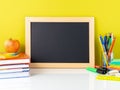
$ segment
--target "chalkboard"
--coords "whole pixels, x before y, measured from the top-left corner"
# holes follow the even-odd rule
[[[63,63],[64,64],[68,65],[68,67],[73,67],[78,64],[79,64],[78,68],[79,67],[84,66],[86,63],[86,65],[91,63],[90,59],[90,57],[91,59],[90,53],[93,53],[92,55],[94,55],[94,53],[94,51],[90,52],[90,44],[92,37],[91,39],[90,31],[90,27],[91,23],[89,21],[85,22],[81,21],[68,21],[68,19],[65,21],[64,22],[65,18],[63,21],[55,21],[51,19],[50,21],[42,20],[40,20],[40,22],[38,17],[36,20],[38,20],[38,21],[34,21],[30,20],[30,18],[27,18],[27,29],[29,26],[29,33],[27,31],[26,34],[29,34],[31,35],[25,35],[28,37],[29,36],[29,40],[28,41],[27,39],[27,44],[26,48],[29,46],[30,51],[25,52],[28,53],[30,55],[31,59],[31,65],[32,63],[34,67],[52,67],[51,65],[53,65],[53,67],[57,67],[56,65],[62,64],[59,66],[62,67],[63,67]],[[52,64],[47,66],[46,66],[47,64]],[[93,59],[95,58],[94,57],[94,56],[92,58]],[[91,47],[95,48],[92,46],[91,46]],[[83,64],[83,65],[79,65],[81,64]],[[29,20],[29,24],[28,22]],[[94,35],[93,33],[92,35]],[[92,61],[93,64],[93,60]],[[53,64],[57,64],[55,65]],[[64,67],[66,67],[65,65]],[[31,45],[28,45],[29,44]]]

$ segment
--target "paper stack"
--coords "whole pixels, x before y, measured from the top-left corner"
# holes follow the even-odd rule
[[[0,58],[0,79],[16,78],[29,77],[29,69],[30,71],[29,66],[30,60],[28,56],[22,53],[19,54],[18,53],[15,57],[11,58],[9,58],[3,59],[5,58]]]
[[[112,69],[120,70],[120,59],[113,59],[110,64],[109,68]]]

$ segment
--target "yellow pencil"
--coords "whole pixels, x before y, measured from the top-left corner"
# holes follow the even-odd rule
[[[104,52],[104,47],[100,38],[99,39],[100,45],[102,52],[104,60],[106,64],[107,67],[108,65],[107,58],[107,54],[108,53]]]

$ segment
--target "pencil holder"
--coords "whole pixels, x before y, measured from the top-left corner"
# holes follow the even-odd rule
[[[102,52],[101,53],[102,65],[104,67],[108,66],[106,65],[106,61],[107,61],[108,65],[110,65],[110,63],[113,59],[114,58],[113,53],[113,51],[110,55],[109,57],[107,54],[104,56]],[[106,58],[106,59],[105,61],[105,56]]]
[[[109,66],[110,63],[113,59],[113,49],[115,42],[116,38],[114,37],[112,33],[107,34],[109,35],[101,36],[100,34],[99,39],[101,50],[101,56],[102,62],[102,66]]]

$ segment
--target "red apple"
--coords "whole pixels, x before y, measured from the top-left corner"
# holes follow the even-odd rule
[[[18,52],[18,51],[20,48],[20,44],[19,40],[8,39],[10,40],[6,40],[4,44],[4,45],[6,52],[10,53],[14,53]]]

